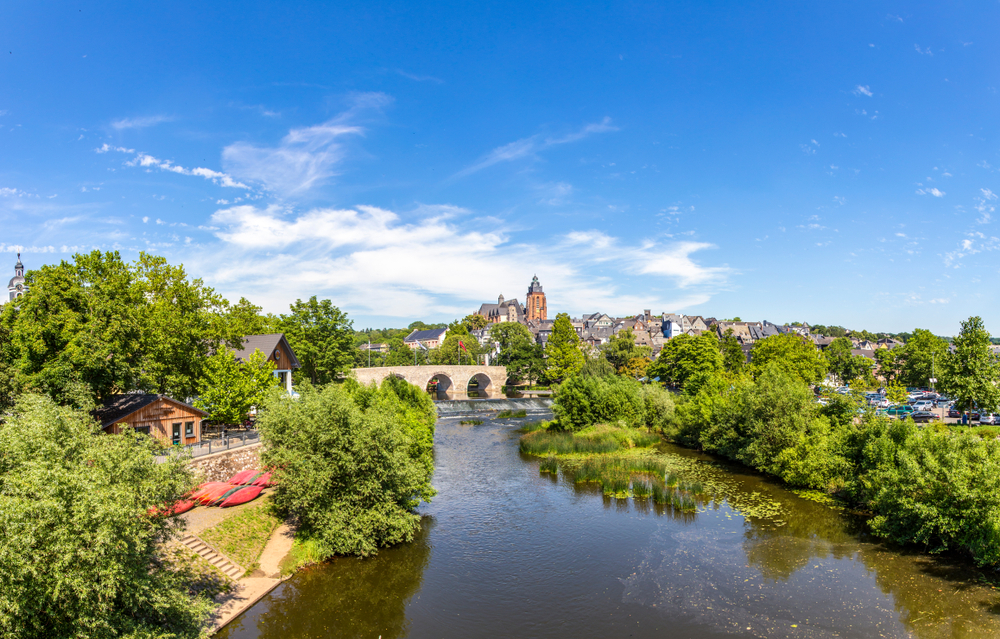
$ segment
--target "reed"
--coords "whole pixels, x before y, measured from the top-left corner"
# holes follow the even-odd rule
[[[522,409],[523,410],[513,411],[508,409],[499,412],[496,417],[498,419],[523,418],[527,416],[526,410]]]
[[[460,421],[460,425],[480,425],[484,423],[483,420],[475,419],[472,419],[468,420],[464,420]]]
[[[629,477],[620,473],[605,474],[600,481],[605,495],[620,498],[627,498],[629,494]]]
[[[553,474],[558,472],[558,465],[555,457],[550,456],[544,459],[540,462],[539,471],[542,473],[553,473]]]
[[[669,491],[657,482],[653,482],[651,486],[651,493],[653,501],[657,504],[665,505],[669,503]]]
[[[652,495],[653,487],[647,480],[639,480],[637,481],[633,481],[632,486],[632,493],[635,499],[639,499],[643,500],[647,499]]]

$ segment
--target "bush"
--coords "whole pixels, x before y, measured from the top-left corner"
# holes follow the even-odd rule
[[[644,422],[647,427],[662,433],[667,432],[675,422],[676,407],[672,394],[660,385],[645,385],[640,388],[640,395],[643,401],[644,409]]]
[[[553,406],[553,410],[560,428],[571,431],[578,430],[597,423],[620,423],[630,427],[641,426],[644,422],[646,405],[640,393],[641,384],[634,380],[613,376],[577,375],[569,378],[558,389]]]
[[[412,540],[419,527],[419,516],[412,511],[421,500],[428,501],[434,492],[429,483],[433,467],[433,406],[428,407],[422,399],[427,395],[409,391],[398,382],[386,380],[380,388],[349,383],[318,388],[301,385],[297,401],[275,392],[258,421],[265,447],[262,462],[275,473],[274,503],[283,513],[297,516],[306,535],[312,537],[323,555],[342,554],[366,556],[376,554],[380,547]]]
[[[57,406],[45,397],[24,395],[0,427],[0,606],[0,635],[7,637],[198,637],[212,604],[206,597],[189,595],[189,577],[175,570],[161,556],[162,545],[180,529],[178,520],[149,514],[149,509],[173,503],[192,487],[192,478],[185,459],[173,458],[157,464],[152,439],[129,432],[118,435],[104,435],[85,412]]]

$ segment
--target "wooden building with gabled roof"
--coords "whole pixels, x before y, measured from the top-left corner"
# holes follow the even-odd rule
[[[109,434],[119,434],[124,427],[131,427],[138,432],[144,433],[164,443],[183,446],[201,442],[201,423],[208,413],[165,395],[138,393],[112,395],[93,411],[93,415],[100,423],[102,429]]]

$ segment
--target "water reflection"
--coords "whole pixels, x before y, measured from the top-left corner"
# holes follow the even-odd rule
[[[707,494],[697,496],[698,512],[686,512],[645,499],[607,497],[596,483],[573,483],[571,475],[539,473],[538,460],[518,453],[518,420],[492,420],[481,410],[482,425],[460,426],[461,414],[440,420],[436,436],[434,484],[440,494],[422,510],[426,523],[415,543],[388,549],[368,560],[342,559],[295,576],[220,635],[226,639],[241,637],[564,637],[601,638],[610,636],[716,638],[723,634],[760,637],[1000,637],[996,591],[976,583],[978,572],[959,562],[901,551],[865,536],[863,519],[801,498],[754,473],[689,450],[666,445],[659,447],[681,477],[704,484]]]
[[[339,558],[325,565],[305,570],[270,594],[258,607],[260,614],[243,616],[216,635],[221,639],[237,639],[241,637],[368,637],[379,636],[388,639],[406,636],[410,627],[405,614],[407,602],[420,590],[423,575],[431,553],[429,536],[434,520],[424,516],[420,530],[413,542],[381,551],[377,556],[365,559]]]

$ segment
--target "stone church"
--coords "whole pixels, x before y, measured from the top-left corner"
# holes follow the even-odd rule
[[[529,286],[527,296],[527,304],[522,306],[517,299],[506,300],[501,293],[496,304],[489,303],[483,304],[475,314],[481,315],[486,318],[489,323],[514,322],[525,324],[530,320],[545,320],[547,316],[547,309],[545,295],[536,275]]]

